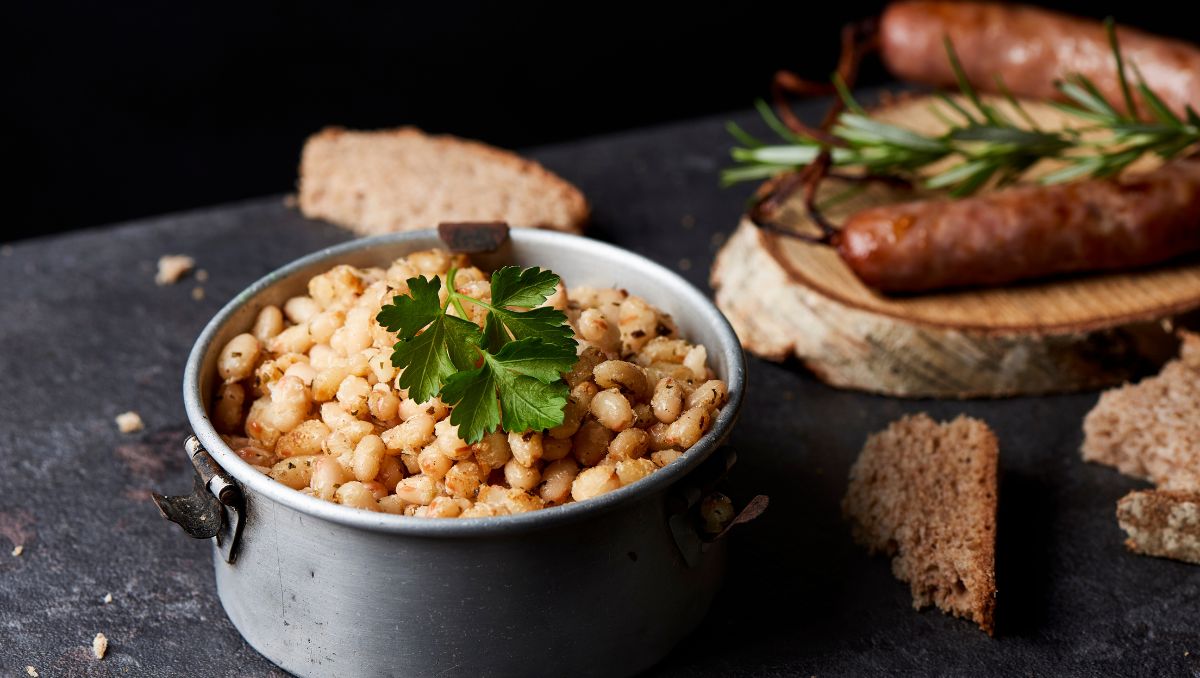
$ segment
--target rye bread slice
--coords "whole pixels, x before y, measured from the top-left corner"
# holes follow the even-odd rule
[[[1144,490],[1130,493],[1118,501],[1116,513],[1120,526],[1128,535],[1125,544],[1132,552],[1200,564],[1200,494],[1194,492],[1159,490]]]
[[[479,142],[448,136],[432,136],[412,127],[375,131],[353,131],[330,127],[307,139],[302,155],[299,184],[299,206],[306,216],[330,221],[364,235],[433,228],[443,221],[503,221],[514,227],[533,227],[580,233],[589,217],[588,205],[580,190],[535,162]]]
[[[998,440],[985,422],[961,416],[949,423],[937,423],[924,413],[899,419],[883,431],[870,436],[852,469],[842,510],[851,523],[853,538],[872,552],[892,556],[892,570],[897,578],[910,584],[916,610],[933,604],[948,613],[975,621],[989,636],[994,632]]]
[[[1152,481],[1161,489],[1172,490],[1200,491],[1200,335],[1183,332],[1180,358],[1166,364],[1158,375],[1104,392],[1083,422],[1085,437],[1081,454],[1085,460],[1113,466],[1123,473]]]

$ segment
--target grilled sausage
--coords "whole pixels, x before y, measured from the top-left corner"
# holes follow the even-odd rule
[[[1115,63],[1102,23],[1027,6],[973,2],[909,1],[893,3],[885,10],[880,23],[880,53],[890,72],[904,80],[937,86],[953,86],[956,81],[947,58],[943,38],[950,37],[970,83],[982,91],[996,91],[996,74],[1018,96],[1040,99],[1062,99],[1053,82],[1075,73],[1089,77],[1110,102],[1122,101]],[[1158,37],[1124,26],[1116,32],[1127,64],[1136,64],[1147,84],[1176,112],[1182,114],[1187,103],[1200,109],[1200,47],[1180,41]],[[1134,82],[1133,70],[1127,65],[1127,76]]]
[[[966,199],[934,199],[870,208],[852,215],[832,240],[841,257],[866,284],[885,292],[919,292],[945,288],[994,285],[1064,273],[1133,268],[1152,264],[1200,250],[1200,160],[1174,160],[1153,171],[1110,179],[1097,179],[1046,186],[1025,184]]]

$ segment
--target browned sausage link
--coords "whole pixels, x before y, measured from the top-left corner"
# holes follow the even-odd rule
[[[894,3],[886,9],[881,21],[881,55],[891,73],[904,80],[948,88],[956,82],[945,52],[943,37],[950,36],[970,82],[983,91],[996,91],[995,76],[999,75],[1016,95],[1039,99],[1062,99],[1053,82],[1075,73],[1089,77],[1111,103],[1123,101],[1110,46],[1102,23],[1031,7],[977,2],[910,1]],[[1128,64],[1136,64],[1147,83],[1174,111],[1182,113],[1186,103],[1200,108],[1200,47],[1180,41],[1155,36],[1123,26],[1117,30],[1122,52]],[[1133,81],[1132,69],[1127,66],[1127,76]]]
[[[867,209],[851,216],[833,242],[842,258],[867,285],[886,292],[916,292],[955,287],[994,285],[1064,273],[1135,268],[1200,250],[1200,160],[1175,160],[1153,171],[1112,180],[1091,180],[1045,186],[1028,184],[960,200],[933,199]]]

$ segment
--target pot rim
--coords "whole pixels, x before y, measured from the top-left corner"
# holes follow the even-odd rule
[[[711,429],[677,461],[632,484],[591,499],[523,513],[489,517],[446,519],[398,515],[360,510],[305,495],[266,476],[236,455],[218,434],[210,420],[201,392],[201,368],[217,334],[235,313],[257,295],[307,267],[321,263],[336,264],[339,257],[383,245],[425,241],[439,242],[436,230],[428,229],[357,239],[334,245],[294,260],[264,276],[235,296],[206,324],[190,352],[185,369],[183,384],[184,407],[195,435],[220,466],[243,486],[261,496],[304,514],[348,527],[409,536],[438,537],[487,537],[550,527],[593,517],[646,498],[677,483],[707,459],[728,437],[742,405],[746,378],[745,357],[740,343],[729,321],[701,291],[674,272],[641,255],[607,243],[580,236],[537,229],[512,229],[509,236],[517,243],[578,250],[599,251],[629,261],[629,268],[653,279],[649,283],[664,283],[699,316],[694,322],[713,325],[718,336],[719,350],[730,368],[726,378],[730,398],[716,418]]]

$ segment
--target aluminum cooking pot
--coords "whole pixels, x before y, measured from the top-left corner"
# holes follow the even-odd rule
[[[704,618],[723,574],[726,541],[703,535],[695,515],[698,503],[733,462],[732,452],[721,446],[737,417],[745,387],[744,353],[729,323],[705,296],[674,273],[636,254],[589,239],[546,231],[514,230],[504,247],[472,259],[485,270],[506,263],[551,268],[571,285],[622,286],[672,315],[686,338],[707,346],[713,370],[728,383],[730,397],[709,432],[679,460],[633,484],[591,500],[515,515],[467,519],[431,519],[368,512],[308,497],[270,479],[239,458],[215,431],[206,409],[214,390],[218,352],[230,338],[249,329],[261,307],[305,292],[307,279],[336,265],[380,266],[413,251],[443,246],[435,231],[412,232],[353,241],[309,255],[262,278],[226,305],[204,329],[191,352],[184,377],[184,401],[194,436],[185,445],[197,471],[195,492],[187,497],[155,497],[164,513],[194,536],[214,539],[213,558],[218,595],[231,621],[254,648],[280,667],[301,676],[621,676],[643,671],[663,657]]]

